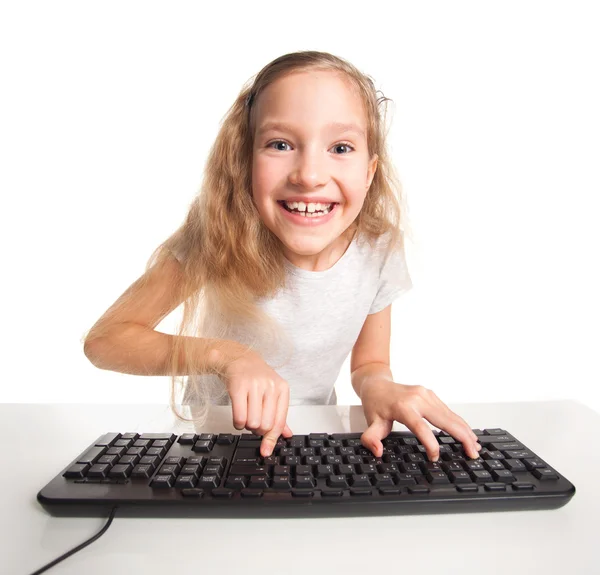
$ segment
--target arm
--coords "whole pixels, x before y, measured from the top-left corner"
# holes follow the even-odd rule
[[[180,294],[181,270],[179,262],[172,258],[159,268],[155,266],[134,282],[99,319],[89,332],[84,343],[84,353],[93,365],[101,369],[137,375],[169,375],[174,343],[180,337],[159,332],[153,328],[182,302]],[[214,343],[218,341],[225,345],[224,357],[232,356],[242,350],[242,345],[232,341],[185,337],[192,342],[193,353],[200,357],[208,357],[210,370],[216,365],[213,359],[212,348]],[[184,365],[184,358],[180,356],[180,365]],[[176,375],[187,375],[185,372]]]
[[[361,400],[364,388],[370,381],[383,380],[393,381],[390,365],[390,356],[389,352],[391,329],[391,304],[379,312],[367,316],[358,338],[353,348],[351,358],[351,380],[353,388]]]
[[[381,440],[389,435],[395,420],[406,425],[419,439],[424,446],[431,461],[436,461],[439,456],[439,444],[425,420],[442,429],[461,441],[472,458],[478,458],[477,438],[464,420],[447,408],[432,391],[418,385],[413,386],[394,383],[389,366],[389,358],[391,305],[378,313],[368,315],[352,352],[351,368],[352,384],[362,403],[368,428],[361,437],[362,444],[380,458],[384,452]]]

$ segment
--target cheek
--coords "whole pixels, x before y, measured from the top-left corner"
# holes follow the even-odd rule
[[[278,175],[274,166],[263,160],[253,161],[252,176],[252,183],[253,189],[260,193],[261,192],[265,193],[272,188],[278,179]]]

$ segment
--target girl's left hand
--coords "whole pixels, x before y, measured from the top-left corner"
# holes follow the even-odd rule
[[[439,454],[439,444],[430,427],[425,423],[424,419],[463,443],[467,455],[475,460],[479,457],[478,452],[481,448],[476,436],[464,419],[453,412],[440,400],[434,392],[420,385],[405,385],[386,380],[372,380],[364,383],[361,392],[361,399],[368,428],[361,437],[361,443],[377,457],[383,456],[383,445],[381,440],[387,437],[391,431],[394,421],[399,421],[414,433],[426,450],[429,460],[437,461]]]

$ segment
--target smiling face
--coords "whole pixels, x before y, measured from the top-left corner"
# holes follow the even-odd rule
[[[351,90],[348,80],[344,81],[339,74],[325,71],[295,72],[274,82],[262,91],[256,102],[252,173],[252,189],[254,202],[265,225],[282,241],[286,258],[296,266],[313,271],[329,270],[347,249],[349,240],[342,235],[358,216],[376,170],[377,156],[368,157],[365,115],[360,97]],[[283,200],[307,203],[308,215],[294,215],[285,209]],[[312,217],[311,201],[326,204],[335,203],[332,211],[324,216]],[[328,206],[320,205],[321,209],[326,211]]]

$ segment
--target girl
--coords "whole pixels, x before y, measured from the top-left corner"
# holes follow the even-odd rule
[[[439,445],[425,419],[462,442],[468,456],[477,458],[480,447],[471,428],[427,387],[394,383],[389,364],[391,302],[412,285],[405,263],[402,193],[387,151],[379,105],[388,98],[377,98],[373,81],[348,62],[329,53],[306,51],[283,55],[267,65],[239,95],[226,116],[208,158],[202,187],[181,227],[154,251],[143,275],[126,290],[89,331],[84,344],[85,355],[99,368],[144,375],[171,375],[170,405],[177,417],[190,422],[178,412],[175,391],[182,382],[185,391],[182,403],[201,407],[195,422],[203,425],[210,404],[231,404],[234,426],[263,436],[260,455],[270,456],[279,437],[293,435],[286,422],[289,404],[336,404],[334,384],[345,359],[351,353],[351,382],[363,406],[368,427],[360,441],[379,458],[394,421],[402,422],[419,438],[432,462],[438,460]],[[177,336],[155,331],[160,321],[183,302],[183,317]]]

